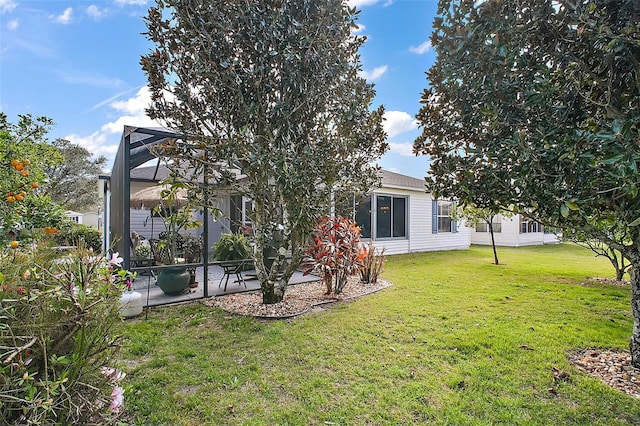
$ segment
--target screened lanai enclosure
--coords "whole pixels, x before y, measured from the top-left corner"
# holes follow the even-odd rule
[[[133,247],[136,242],[132,237],[154,242],[166,231],[164,219],[153,211],[158,201],[150,201],[145,205],[144,200],[136,199],[136,194],[151,192],[159,193],[161,182],[169,176],[170,169],[158,153],[158,148],[165,142],[190,143],[186,137],[178,133],[159,128],[148,128],[125,126],[110,176],[101,176],[103,185],[105,224],[103,237],[106,251],[118,252],[123,259],[123,268],[138,272],[135,284],[136,289],[146,294],[146,305],[170,303],[246,289],[259,289],[259,282],[232,269],[228,270],[218,263],[209,261],[210,247],[224,233],[237,231],[238,227],[247,221],[247,210],[250,206],[242,196],[217,187],[216,192],[202,191],[205,197],[213,198],[196,207],[193,216],[203,224],[196,229],[190,229],[188,233],[202,239],[202,252],[196,264],[190,264],[196,273],[196,280],[201,285],[195,290],[188,290],[183,293],[166,296],[157,287],[155,281],[159,272],[168,267],[152,262],[141,262],[135,259]],[[218,215],[211,214],[211,205],[215,206]],[[226,277],[227,282],[223,289],[221,283]],[[184,170],[186,176],[192,171]]]

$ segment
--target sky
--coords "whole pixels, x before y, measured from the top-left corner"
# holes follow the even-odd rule
[[[19,114],[51,117],[56,124],[48,136],[52,139],[63,138],[84,147],[96,156],[105,155],[110,169],[125,125],[140,127],[161,125],[145,116],[144,110],[150,101],[146,78],[138,62],[153,46],[142,34],[146,29],[143,18],[155,0],[0,0],[0,110],[6,114],[11,122],[16,122]],[[391,150],[378,162],[383,168],[418,178],[424,177],[428,168],[427,157],[412,155],[412,142],[421,133],[414,116],[420,108],[420,96],[427,84],[425,73],[436,58],[429,42],[432,21],[437,9],[437,0],[349,0],[362,11],[358,18],[358,34],[368,36],[361,50],[362,75],[375,85],[376,95],[373,106],[384,105],[386,111],[384,124]]]

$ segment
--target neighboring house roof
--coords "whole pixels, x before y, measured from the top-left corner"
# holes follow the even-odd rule
[[[149,181],[160,181],[168,177],[169,173],[169,169],[165,165],[161,164],[157,166],[153,166],[139,167],[135,168],[130,171],[130,179],[134,180]]]
[[[386,170],[381,170],[382,187],[390,187],[408,189],[426,191],[425,185],[425,181],[422,179],[415,178],[397,173]]]

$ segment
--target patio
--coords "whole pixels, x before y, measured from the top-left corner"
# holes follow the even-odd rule
[[[148,273],[140,273],[151,268],[136,268],[138,271],[138,276],[133,285],[133,289],[141,293],[143,297],[143,306],[147,307],[154,306],[192,301],[204,298],[204,287],[203,283],[204,271],[203,267],[196,268],[196,281],[200,284],[195,288],[188,288],[180,294],[176,295],[166,295],[156,284],[156,279]],[[246,287],[243,283],[236,281],[234,274],[230,278],[225,292],[224,289],[224,282],[225,278],[223,269],[219,266],[209,265],[208,270],[208,293],[209,297],[213,297],[242,292],[246,292],[260,290],[260,283],[255,277],[255,271],[251,270],[241,272]],[[292,285],[319,280],[319,276],[311,275],[304,276],[301,272],[296,271],[288,284]]]

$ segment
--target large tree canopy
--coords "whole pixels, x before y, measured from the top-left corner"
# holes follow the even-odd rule
[[[435,19],[432,43],[438,55],[436,63],[428,72],[429,86],[422,96],[423,107],[417,116],[424,130],[414,145],[414,151],[430,155],[432,160],[428,186],[438,194],[457,197],[463,202],[481,200],[480,206],[493,200],[503,206],[513,206],[545,223],[565,228],[580,229],[619,251],[632,262],[636,271],[640,268],[640,200],[638,196],[640,151],[640,3],[636,0],[545,0],[488,0],[484,2],[441,0],[439,6],[439,17]],[[640,366],[640,273],[632,274],[635,325],[631,347],[635,366]]]
[[[98,177],[107,161],[106,157],[101,156],[94,160],[91,153],[81,146],[72,143],[64,139],[56,139],[52,144],[59,152],[63,158],[61,162],[44,167],[47,177],[44,189],[45,193],[50,196],[53,201],[71,210],[83,211],[96,207],[100,201],[98,191],[93,189],[97,188]]]
[[[234,181],[221,179],[221,169],[238,169],[245,177],[235,189],[253,200],[254,257],[265,303],[282,300],[287,281],[299,263],[304,235],[312,229],[320,207],[326,206],[329,192],[346,188],[366,192],[378,179],[372,164],[387,148],[381,124],[383,109],[369,110],[374,94],[373,87],[357,74],[360,69],[358,50],[365,38],[352,35],[356,13],[340,0],[248,1],[167,0],[148,10],[147,35],[156,47],[140,61],[148,77],[153,103],[148,112],[152,117],[164,119],[168,126],[189,136],[190,144],[171,144],[166,152],[195,171],[194,176],[207,182]],[[265,257],[276,257],[271,268],[265,267]]]

